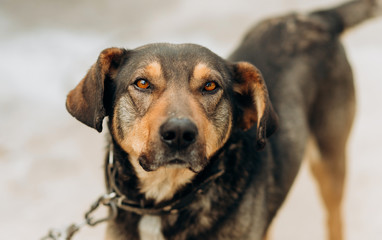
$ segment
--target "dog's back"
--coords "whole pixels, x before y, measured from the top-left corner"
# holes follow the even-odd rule
[[[240,45],[229,58],[233,61],[248,61],[260,68],[267,84],[271,101],[280,119],[279,131],[270,140],[274,164],[274,179],[276,188],[273,195],[268,198],[272,200],[268,203],[271,215],[275,213],[285,197],[298,171],[301,161],[305,157],[310,161],[313,174],[317,179],[325,205],[328,210],[329,239],[342,239],[341,202],[343,194],[346,161],[346,144],[353,121],[355,110],[355,94],[352,71],[339,38],[342,32],[375,15],[378,11],[376,1],[353,1],[332,9],[313,12],[307,15],[293,14],[264,21],[252,28],[247,34]]]

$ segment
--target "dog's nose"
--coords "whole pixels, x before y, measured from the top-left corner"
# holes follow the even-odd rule
[[[193,143],[196,139],[198,133],[196,125],[193,122],[186,118],[171,118],[163,124],[160,128],[160,132],[161,140],[165,143],[170,147],[174,149],[183,149],[187,147]]]

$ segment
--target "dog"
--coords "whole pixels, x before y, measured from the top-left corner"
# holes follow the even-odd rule
[[[94,64],[83,79],[68,95],[66,105],[70,114],[83,123],[101,132],[103,120],[107,116],[110,139],[105,168],[107,191],[116,195],[113,200],[117,207],[117,216],[109,221],[106,238],[115,240],[130,239],[264,239],[270,224],[287,195],[304,158],[309,160],[327,211],[329,240],[343,239],[341,209],[346,161],[346,146],[355,113],[355,93],[352,72],[339,38],[342,32],[373,16],[376,8],[376,1],[353,1],[334,8],[305,14],[292,14],[263,21],[249,31],[238,48],[226,60],[200,45],[160,43],[145,45],[136,49],[110,48],[103,50]]]

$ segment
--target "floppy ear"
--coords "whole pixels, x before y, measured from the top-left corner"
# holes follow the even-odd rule
[[[246,62],[240,62],[233,65],[234,73],[234,83],[233,88],[240,112],[238,121],[239,127],[245,130],[250,129],[256,122],[257,126],[257,148],[262,150],[265,146],[265,139],[275,132],[278,126],[278,118],[269,99],[268,91],[261,73],[258,69],[251,64]]]
[[[76,87],[68,93],[66,103],[66,107],[69,113],[77,119],[88,126],[94,128],[100,133],[102,130],[102,123],[106,113],[104,102],[105,89],[106,81],[115,78],[119,66],[120,66],[124,56],[127,52],[127,50],[118,48],[108,48],[101,52],[96,63],[92,66],[86,75]]]

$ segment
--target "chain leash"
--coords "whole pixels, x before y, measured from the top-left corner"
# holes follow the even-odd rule
[[[71,240],[74,235],[84,226],[89,226],[94,227],[100,223],[108,221],[116,218],[117,214],[117,206],[115,200],[117,198],[117,194],[115,192],[111,192],[100,197],[92,204],[89,210],[85,213],[83,222],[78,224],[74,223],[62,229],[51,229],[45,237],[41,238],[41,240]],[[92,216],[94,213],[100,206],[106,206],[110,208],[109,215],[105,217],[101,218],[96,218]]]
[[[175,214],[187,207],[189,203],[193,200],[196,195],[203,194],[205,188],[212,182],[224,174],[224,168],[218,168],[213,170],[211,175],[206,178],[192,191],[181,198],[169,203],[163,206],[151,207],[144,206],[143,202],[132,201],[127,198],[119,189],[115,181],[118,165],[115,165],[114,158],[113,149],[110,145],[109,152],[109,157],[107,165],[107,176],[110,186],[108,190],[110,193],[101,196],[92,204],[89,210],[85,213],[83,222],[79,224],[72,224],[62,229],[51,229],[45,237],[41,238],[41,240],[71,240],[74,234],[76,234],[82,227],[87,226],[94,227],[100,223],[115,219],[117,217],[118,209],[120,209],[142,215],[148,214],[150,215]],[[109,215],[102,218],[98,218],[91,217],[100,206],[105,206],[110,208]]]

